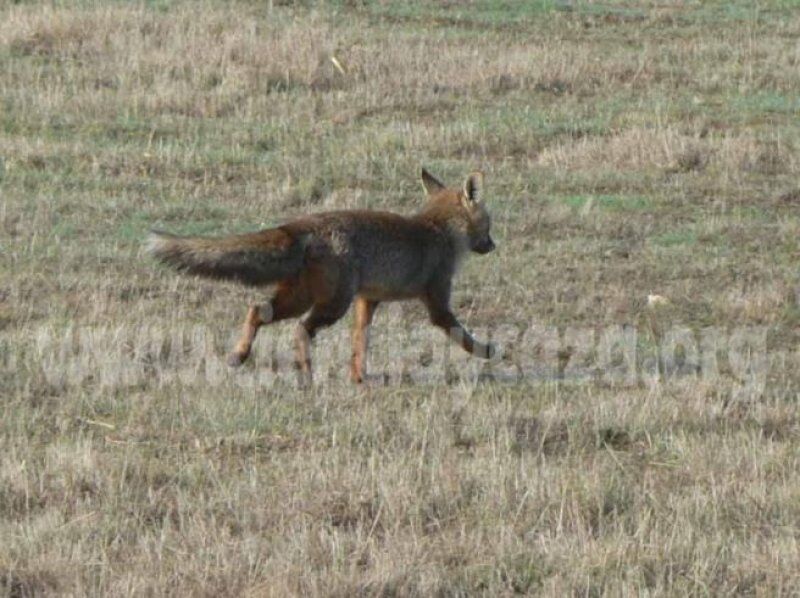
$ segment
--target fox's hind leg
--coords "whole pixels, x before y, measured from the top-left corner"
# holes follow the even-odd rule
[[[242,329],[241,335],[234,350],[228,358],[228,364],[234,367],[242,364],[250,354],[253,342],[260,327],[267,324],[288,318],[297,317],[308,311],[312,304],[311,297],[306,284],[300,280],[281,281],[274,296],[268,303],[259,305],[252,305],[248,310]]]

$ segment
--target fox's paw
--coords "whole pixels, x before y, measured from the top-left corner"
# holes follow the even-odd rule
[[[233,352],[228,356],[227,360],[227,364],[231,367],[240,367],[247,359],[250,353],[245,353]]]

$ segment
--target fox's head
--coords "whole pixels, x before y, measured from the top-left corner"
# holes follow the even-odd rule
[[[494,250],[496,246],[490,234],[491,219],[483,200],[483,175],[480,171],[471,173],[466,177],[462,190],[448,188],[424,168],[421,172],[422,183],[430,201],[422,212],[446,226],[463,248],[483,255]]]

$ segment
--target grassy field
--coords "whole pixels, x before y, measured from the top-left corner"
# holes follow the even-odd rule
[[[800,47],[800,5],[791,0],[715,2],[667,1],[276,2],[146,1],[0,3],[0,592],[9,595],[332,595],[797,595],[800,591]],[[424,202],[418,172],[423,164],[454,185],[471,169],[483,169],[499,249],[466,262],[456,283],[455,311],[481,336],[498,339],[506,355],[488,366],[447,349],[418,306],[392,306],[378,313],[370,383],[356,388],[346,378],[349,327],[345,321],[317,337],[315,388],[298,389],[289,366],[291,323],[261,333],[252,365],[230,372],[223,361],[255,290],[175,275],[145,257],[140,244],[151,226],[188,234],[256,230],[310,211],[360,206],[412,213]]]

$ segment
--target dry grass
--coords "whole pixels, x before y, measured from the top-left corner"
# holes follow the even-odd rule
[[[0,587],[7,595],[442,595],[795,594],[800,592],[798,341],[800,337],[798,104],[800,19],[791,2],[740,3],[362,2],[327,3],[159,2],[6,3],[0,9],[0,366]],[[454,183],[470,168],[485,169],[499,252],[467,263],[457,283],[456,309],[473,327],[500,338],[511,353],[482,383],[480,364],[453,353],[449,372],[437,368],[444,354],[440,337],[398,338],[392,331],[415,333],[424,316],[417,307],[387,309],[378,314],[373,385],[355,389],[340,375],[348,357],[346,325],[324,332],[317,343],[318,388],[300,392],[287,370],[291,326],[280,326],[258,340],[254,365],[232,374],[220,362],[254,292],[173,275],[142,258],[140,240],[153,224],[183,232],[249,231],[312,210],[358,206],[412,212],[422,200],[416,174],[423,163]],[[636,380],[616,376],[626,356],[601,349],[622,325],[637,329]],[[713,367],[697,375],[692,348],[670,345],[688,334],[698,347],[719,340]],[[755,386],[745,358],[763,340],[764,373]],[[646,304],[649,293],[668,298],[657,307]],[[675,349],[658,363],[658,346]]]

